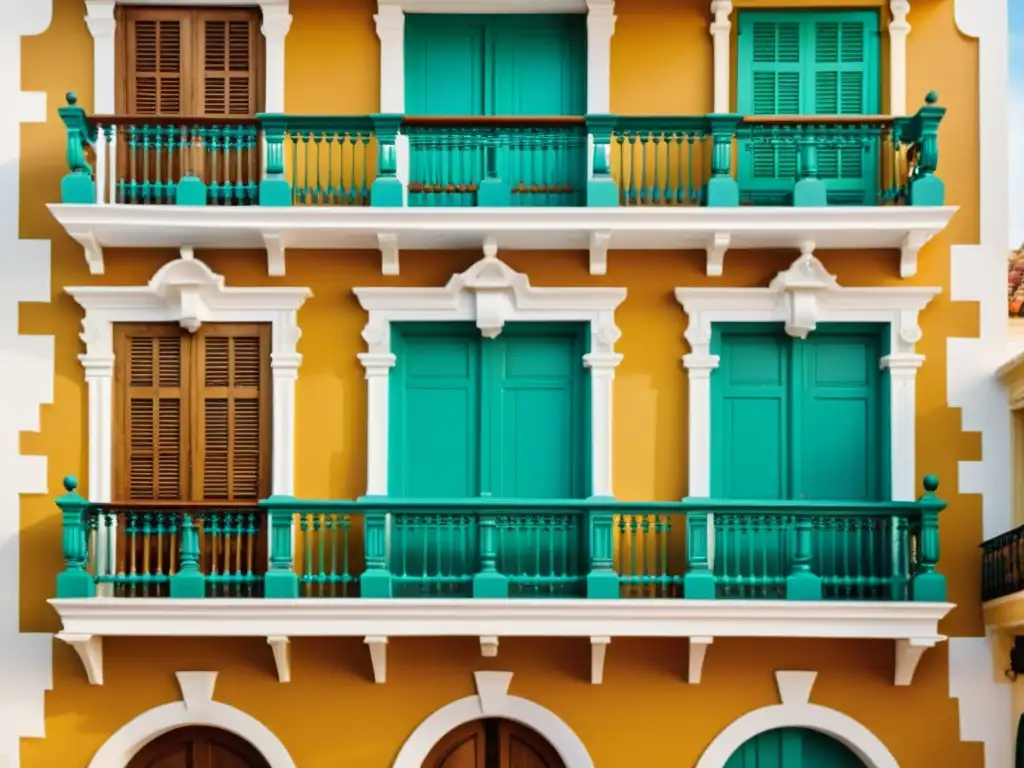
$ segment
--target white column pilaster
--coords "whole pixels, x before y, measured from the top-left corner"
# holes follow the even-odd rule
[[[114,357],[111,350],[100,353],[78,355],[84,371],[88,394],[88,486],[87,499],[97,503],[106,503],[112,500],[113,447],[112,442]],[[95,565],[97,575],[106,575],[107,565],[115,560],[116,531],[117,519],[115,515],[111,521],[104,521],[95,538]],[[102,584],[98,587],[97,596],[110,597],[112,593],[112,584]],[[113,335],[110,324],[97,325],[100,334]]]
[[[113,0],[86,0],[86,11],[85,22],[94,40],[94,59],[93,114],[109,115],[114,114],[116,106],[115,89],[115,44],[116,22],[114,16],[115,6]]]
[[[591,456],[592,496],[613,496],[613,444],[612,435],[613,413],[613,386],[616,368],[622,359],[622,354],[611,352],[597,352],[584,355],[583,360],[585,366],[590,369],[591,379]]]
[[[405,13],[400,5],[386,5],[378,3],[378,11],[374,16],[376,30],[380,43],[380,95],[379,112],[387,114],[404,114],[406,110],[405,101],[404,29],[405,25]],[[409,175],[409,153],[408,136],[399,135],[396,142],[396,156],[397,176],[403,186],[403,195],[407,196],[407,190]]]
[[[614,0],[587,0],[588,11],[587,22],[587,112],[594,114],[606,114],[610,112],[611,40],[615,27]]]
[[[910,9],[910,0],[890,0],[889,5],[892,18],[888,26],[890,38],[890,97],[889,114],[897,116],[907,115],[907,62],[906,43],[911,27],[907,20]]]
[[[271,476],[271,495],[294,495],[295,458],[295,424],[296,386],[300,356],[296,359],[281,359],[272,354],[272,408],[273,442]]]
[[[710,497],[711,473],[711,374],[719,366],[719,356],[701,352],[694,352],[683,356],[683,363],[688,375],[689,425],[689,452],[688,459],[689,471],[687,495],[693,497]]]
[[[264,110],[270,113],[285,113],[285,40],[292,23],[292,17],[287,4],[262,5],[262,24],[261,29],[265,42],[265,85]]]
[[[883,356],[880,361],[881,368],[889,371],[890,407],[891,498],[895,501],[913,501],[921,492],[916,474],[916,376],[925,359],[923,355],[907,351]]]
[[[366,495],[388,495],[388,442],[389,420],[389,379],[390,369],[395,365],[396,357],[393,353],[371,353],[360,353],[357,357],[364,366],[367,385],[367,486]]]
[[[712,0],[711,9],[714,19],[710,26],[710,32],[713,38],[713,112],[718,113],[730,113],[731,73],[731,22],[730,17],[733,7],[732,0]]]

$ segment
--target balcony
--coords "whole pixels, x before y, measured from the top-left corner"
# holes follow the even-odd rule
[[[61,203],[49,207],[71,235],[82,244],[93,273],[103,272],[103,248],[139,247],[267,248],[269,272],[283,275],[286,248],[380,248],[385,273],[397,273],[400,248],[476,248],[489,238],[505,249],[590,249],[592,273],[603,273],[609,249],[706,249],[709,274],[719,274],[724,250],[801,246],[808,241],[821,248],[895,248],[901,251],[901,274],[914,274],[918,250],[947,223],[955,210],[944,206],[944,186],[938,175],[938,130],[945,111],[934,94],[910,117],[764,117],[739,115],[523,117],[309,116],[269,115],[226,123],[207,120],[87,116],[72,93],[60,113],[68,132],[68,172],[61,184]]]
[[[64,571],[58,575],[55,605],[64,625],[60,637],[77,649],[92,683],[102,684],[102,636],[262,636],[273,646],[280,680],[290,678],[289,636],[362,636],[370,649],[376,681],[384,682],[386,638],[422,635],[479,637],[483,655],[496,655],[499,637],[536,636],[590,637],[595,664],[592,680],[600,683],[605,649],[613,637],[690,637],[689,682],[700,681],[704,654],[716,636],[887,638],[896,641],[895,683],[908,685],[923,651],[939,642],[938,621],[948,613],[945,579],[938,571],[938,514],[946,505],[933,494],[939,482],[929,475],[922,498],[914,502],[747,501],[688,498],[680,502],[628,502],[609,499],[495,499],[410,500],[383,497],[346,501],[309,501],[275,496],[254,506],[92,504],[77,494],[73,477],[66,481],[68,493],[57,501],[63,513]]]

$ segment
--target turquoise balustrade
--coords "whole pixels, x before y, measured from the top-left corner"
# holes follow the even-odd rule
[[[939,557],[938,514],[947,504],[935,496],[939,481],[931,474],[924,479],[925,492],[916,502],[773,501],[690,498],[684,500],[689,534],[689,566],[684,580],[685,596],[712,599],[885,600],[945,601],[946,579],[935,570]],[[708,532],[713,529],[713,547],[709,545]]]
[[[408,137],[410,156],[408,202],[409,206],[439,206],[443,207],[578,206],[584,204],[586,184],[586,133],[583,117],[406,117],[402,123],[402,133]]]
[[[64,480],[67,493],[57,500],[64,519],[63,549],[68,568],[58,576],[57,597],[88,597],[96,594],[113,597],[262,597],[266,558],[264,524],[265,512],[257,506],[148,502],[136,504],[92,504],[76,493],[77,481],[70,476]]]
[[[73,477],[66,480],[67,493],[56,501],[63,512],[64,571],[57,576],[58,598],[97,596],[325,598],[329,597],[647,598],[944,601],[946,579],[935,570],[939,559],[938,515],[946,504],[935,496],[938,480],[929,475],[922,498],[912,502],[756,501],[690,498],[677,502],[625,502],[612,499],[403,499],[373,496],[357,500],[313,501],[277,496],[261,501],[258,508],[186,504],[155,506],[92,504],[77,494]]]

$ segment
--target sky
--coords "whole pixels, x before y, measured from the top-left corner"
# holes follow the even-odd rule
[[[1009,109],[1010,125],[1010,213],[1010,241],[1015,246],[1024,244],[1024,139],[1024,76],[1024,3],[1019,0],[1011,0],[1009,4],[1010,30],[1010,105]]]

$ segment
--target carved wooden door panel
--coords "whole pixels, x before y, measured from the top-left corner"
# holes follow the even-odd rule
[[[242,738],[218,729],[199,727],[188,727],[174,730],[147,744],[130,762],[128,768],[271,768],[258,750]]]
[[[424,762],[423,768],[566,768],[552,746],[533,730],[513,722],[502,720],[482,720],[465,724],[448,733],[434,748]]]

